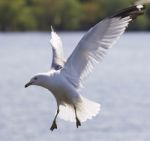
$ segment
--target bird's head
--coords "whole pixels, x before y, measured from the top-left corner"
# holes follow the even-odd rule
[[[34,76],[33,76],[27,84],[25,84],[25,88],[26,88],[32,85],[43,86],[44,88],[44,85],[48,77],[47,75],[43,74],[39,74]]]

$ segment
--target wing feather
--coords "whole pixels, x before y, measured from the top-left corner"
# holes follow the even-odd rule
[[[62,71],[63,74],[74,87],[79,88],[82,86],[82,82],[94,68],[95,64],[103,59],[104,55],[105,55],[107,50],[113,46],[124,32],[130,22],[131,21],[136,17],[141,14],[142,10],[145,8],[143,7],[140,8],[144,8],[143,9],[139,9],[136,5],[131,7],[127,8],[116,14],[111,17],[107,18],[103,20],[97,24],[86,33],[80,41],[75,49],[71,55],[68,59]]]
[[[52,29],[50,42],[52,47],[53,56],[51,68],[53,68],[57,70],[58,70],[64,67],[64,58],[63,47],[61,39],[56,33],[51,26]]]

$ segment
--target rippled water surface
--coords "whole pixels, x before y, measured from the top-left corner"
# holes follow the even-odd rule
[[[50,37],[48,33],[35,33],[0,33],[0,112],[0,140],[3,141],[75,141],[88,141],[86,140],[95,141],[148,141],[150,138],[150,63],[150,33],[128,33],[124,34],[117,44],[109,51],[103,62],[97,65],[95,71],[90,76],[85,83],[85,88],[80,92],[85,96],[100,103],[101,103],[102,110],[98,116],[82,124],[80,128],[76,129],[75,124],[58,119],[58,129],[53,132],[48,131],[54,117],[56,106],[55,100],[51,94],[45,89],[38,87],[31,87],[27,89],[24,89],[24,85],[30,78],[33,74],[46,71],[50,68],[51,58],[51,48],[49,42]],[[68,57],[71,52],[82,36],[82,32],[75,33],[69,32],[71,33],[60,33],[64,43],[65,56]]]

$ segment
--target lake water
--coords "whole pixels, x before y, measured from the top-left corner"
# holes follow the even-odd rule
[[[24,84],[28,81],[33,74],[46,71],[50,68],[51,58],[51,48],[49,42],[50,37],[49,33],[44,33],[35,32],[31,33],[0,33],[0,112],[0,140],[4,141],[80,141],[148,141],[150,138],[150,33],[128,33],[124,34],[117,44],[109,51],[103,62],[98,65],[97,66],[94,73],[92,73],[85,83],[85,87],[81,93],[87,97],[97,102],[101,103],[102,110],[98,116],[81,124],[83,125],[77,130],[75,124],[64,121],[58,118],[58,129],[53,132],[50,132],[49,128],[54,117],[56,106],[55,100],[51,94],[45,89],[38,87],[31,87],[27,89],[24,88]],[[64,43],[65,56],[67,57],[71,52],[82,36],[83,32],[72,33],[74,32],[66,33],[60,33]]]

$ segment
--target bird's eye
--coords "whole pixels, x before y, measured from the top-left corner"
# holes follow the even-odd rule
[[[37,77],[35,77],[34,80],[37,80]]]

